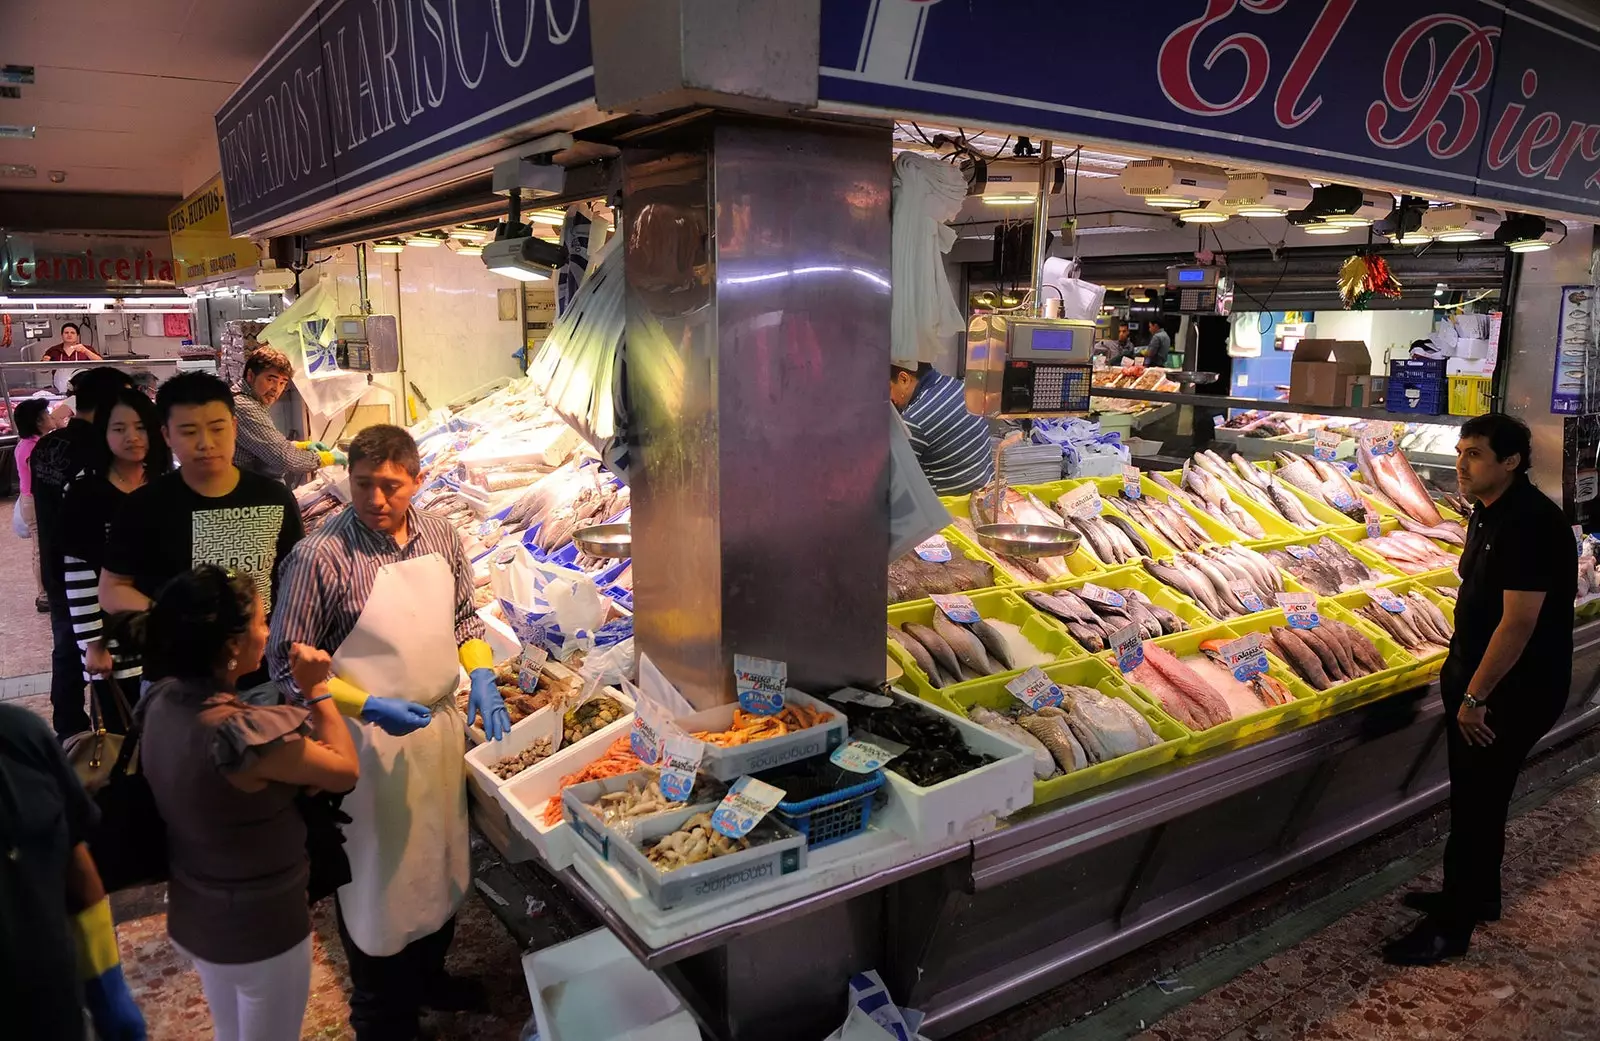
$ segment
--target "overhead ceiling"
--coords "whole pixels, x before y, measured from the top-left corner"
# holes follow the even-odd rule
[[[0,124],[37,125],[34,140],[0,138],[0,167],[15,163],[35,168],[36,177],[0,176],[0,189],[182,194],[216,172],[213,115],[222,103],[314,0],[229,0],[224,5],[204,0],[0,0],[0,65],[34,65],[35,84],[22,86],[20,99],[0,98]],[[65,181],[52,184],[49,171],[64,171]]]

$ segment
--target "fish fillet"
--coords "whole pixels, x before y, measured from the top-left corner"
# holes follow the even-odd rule
[[[1150,664],[1191,704],[1193,717],[1206,728],[1228,721],[1231,715],[1226,704],[1212,688],[1168,651],[1148,640],[1144,645],[1146,663]]]

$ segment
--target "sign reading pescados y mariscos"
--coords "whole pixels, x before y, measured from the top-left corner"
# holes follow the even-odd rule
[[[594,92],[587,0],[321,0],[296,24],[216,114],[216,124],[232,234],[240,235],[344,193],[449,154],[478,146],[509,130],[590,99]]]

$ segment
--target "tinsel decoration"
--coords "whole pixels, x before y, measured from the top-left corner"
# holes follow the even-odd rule
[[[1392,274],[1386,261],[1375,253],[1357,253],[1347,259],[1342,266],[1338,279],[1338,287],[1344,307],[1350,310],[1364,310],[1374,296],[1397,298],[1401,297],[1401,286]]]

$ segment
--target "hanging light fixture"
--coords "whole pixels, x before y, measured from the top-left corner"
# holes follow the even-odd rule
[[[1508,214],[1497,230],[1494,236],[1495,241],[1506,246],[1512,253],[1527,253],[1545,251],[1564,241],[1567,233],[1566,225],[1558,221],[1553,221],[1531,214]]]
[[[1229,216],[1220,206],[1214,204],[1188,208],[1177,211],[1176,216],[1182,222],[1192,224],[1219,224],[1227,221]]]
[[[491,241],[494,235],[494,228],[480,224],[463,224],[452,229],[451,236],[456,239],[465,242],[481,243]]]
[[[444,245],[447,237],[440,231],[422,231],[409,236],[405,240],[405,245],[426,248],[435,248]]]
[[[1208,202],[1221,199],[1229,187],[1228,175],[1222,168],[1173,160],[1158,159],[1129,162],[1120,175],[1120,186],[1127,195],[1141,199],[1148,205],[1159,209],[1184,210],[1197,208]]]
[[[483,244],[477,243],[458,243],[454,248],[454,252],[459,255],[474,257],[482,257],[484,250]]]
[[[1394,205],[1394,197],[1387,192],[1369,191],[1342,185],[1326,185],[1316,190],[1311,206],[1325,223],[1348,228],[1360,228],[1370,226],[1390,212]]]
[[[1248,218],[1266,218],[1283,217],[1310,204],[1313,196],[1312,186],[1307,181],[1260,173],[1229,173],[1227,191],[1221,201],[1233,215]]]
[[[388,253],[397,254],[402,252],[405,246],[404,242],[397,238],[387,238],[376,240],[371,247],[375,253]]]
[[[1494,211],[1473,206],[1451,203],[1430,208],[1422,214],[1422,230],[1433,235],[1438,242],[1457,243],[1476,241],[1492,237],[1501,222],[1500,215]]]
[[[557,227],[563,226],[565,219],[565,211],[551,209],[533,211],[527,214],[525,218],[529,223],[540,224]]]
[[[1314,223],[1303,226],[1300,230],[1309,235],[1326,236],[1346,234],[1357,229],[1350,226],[1342,226],[1319,221]]]

